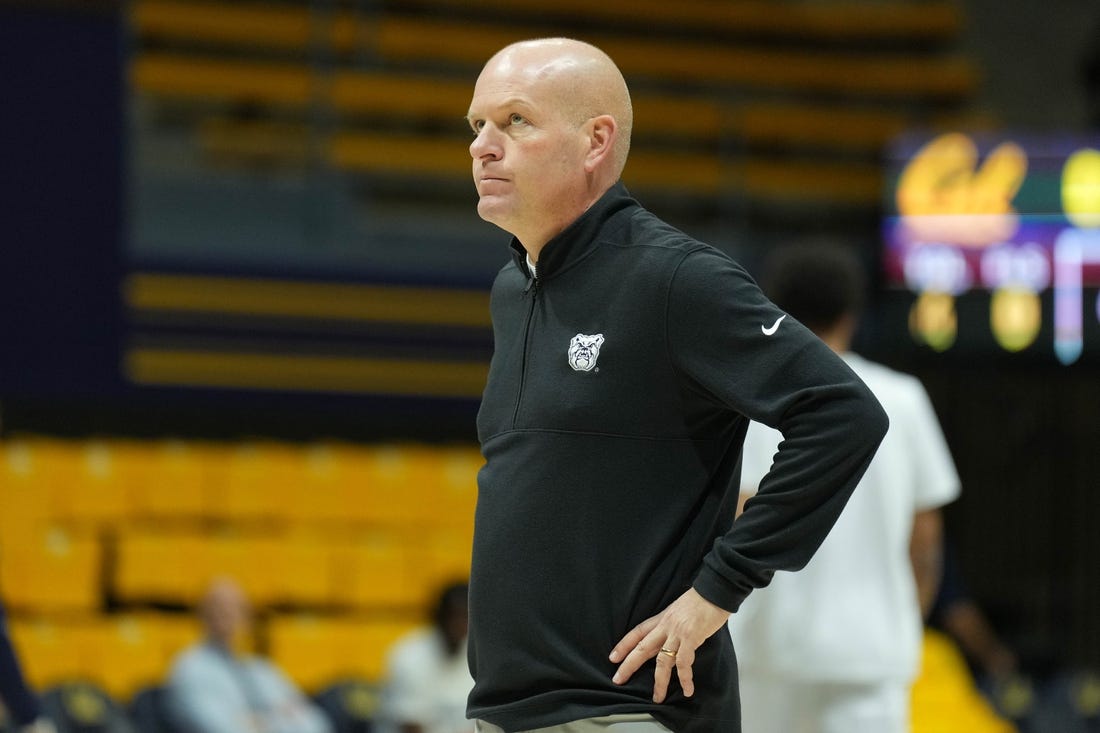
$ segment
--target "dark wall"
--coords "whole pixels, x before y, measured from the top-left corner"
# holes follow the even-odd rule
[[[262,434],[295,439],[334,435],[366,440],[394,437],[473,440],[476,405],[467,400],[426,401],[353,395],[319,396],[261,393],[141,389],[125,381],[121,365],[129,330],[120,288],[127,268],[126,223],[127,30],[123,9],[108,1],[57,2],[0,3],[0,146],[0,407],[3,411],[0,427],[6,432],[33,432],[64,435],[113,434],[200,436],[230,438]]]
[[[43,400],[66,400],[115,391],[119,386],[117,362],[119,336],[118,299],[123,197],[123,81],[121,20],[117,11],[75,12],[59,7],[0,6],[0,94],[5,110],[0,116],[0,235],[3,255],[0,278],[0,395],[32,395]]]
[[[1008,3],[998,0],[959,0],[966,17],[965,47],[982,69],[982,103],[1009,127],[1040,130],[1078,130],[1089,123],[1088,104],[1082,66],[1086,56],[1100,46],[1100,6],[1093,0],[1020,0]],[[1100,125],[1100,120],[1094,120],[1092,126]]]
[[[1009,367],[991,368],[989,364],[926,365],[915,370],[925,383],[939,415],[963,481],[962,497],[945,511],[948,533],[956,547],[963,575],[974,596],[982,602],[998,629],[1037,664],[1051,660],[1094,667],[1100,663],[1100,533],[1097,526],[1100,503],[1100,377],[1095,366],[1075,368]]]

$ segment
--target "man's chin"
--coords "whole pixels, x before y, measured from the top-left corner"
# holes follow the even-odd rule
[[[493,197],[481,197],[478,203],[477,210],[480,217],[484,220],[506,229],[505,223],[506,219],[503,202]]]

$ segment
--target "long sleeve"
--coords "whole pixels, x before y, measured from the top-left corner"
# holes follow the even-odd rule
[[[320,709],[313,705],[281,671],[268,661],[260,659],[253,659],[249,666],[252,681],[259,690],[268,710],[264,715],[265,725],[265,733],[330,733],[331,725]]]
[[[212,654],[201,649],[190,650],[176,663],[168,683],[167,698],[170,714],[177,725],[185,730],[201,733],[245,733],[254,729],[250,722],[247,703],[231,676]]]
[[[200,646],[184,654],[174,667],[168,688],[170,709],[176,722],[185,729],[197,733],[245,733],[250,730],[259,733],[330,733],[331,727],[323,713],[313,705],[270,662],[257,658],[230,660],[214,650]]]
[[[816,336],[767,300],[751,278],[733,261],[712,250],[702,250],[685,257],[672,284],[669,306],[669,340],[677,365],[694,388],[705,393],[715,403],[777,429],[785,436],[770,472],[762,479],[757,496],[748,502],[742,516],[708,554],[694,584],[700,595],[733,612],[752,589],[766,585],[776,570],[798,570],[807,563],[834,524],[886,432],[888,420],[878,401],[853,371]]]

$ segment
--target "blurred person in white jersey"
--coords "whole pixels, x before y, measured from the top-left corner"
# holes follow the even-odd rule
[[[745,733],[902,733],[909,730],[911,685],[918,671],[923,619],[934,601],[942,569],[942,506],[957,498],[961,485],[928,395],[917,379],[868,360],[851,351],[865,291],[863,266],[851,250],[842,245],[818,242],[787,246],[776,252],[763,279],[764,291],[780,308],[812,330],[849,365],[874,392],[890,418],[890,429],[836,524],[808,565],[799,574],[777,573],[769,587],[752,594],[728,622],[738,654]],[[753,422],[746,437],[741,485],[743,506],[752,507],[757,486],[768,471],[784,437],[772,428]]]
[[[380,715],[376,725],[380,733],[473,733],[473,723],[465,718],[466,702],[473,685],[467,661],[468,607],[468,583],[460,582],[447,585],[441,589],[433,609],[431,626],[415,630],[398,640],[387,653],[385,682]]]

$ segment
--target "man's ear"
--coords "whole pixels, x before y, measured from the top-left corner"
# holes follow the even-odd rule
[[[585,161],[585,171],[591,173],[611,156],[618,131],[617,124],[613,116],[604,114],[594,117],[587,122],[589,149]]]

